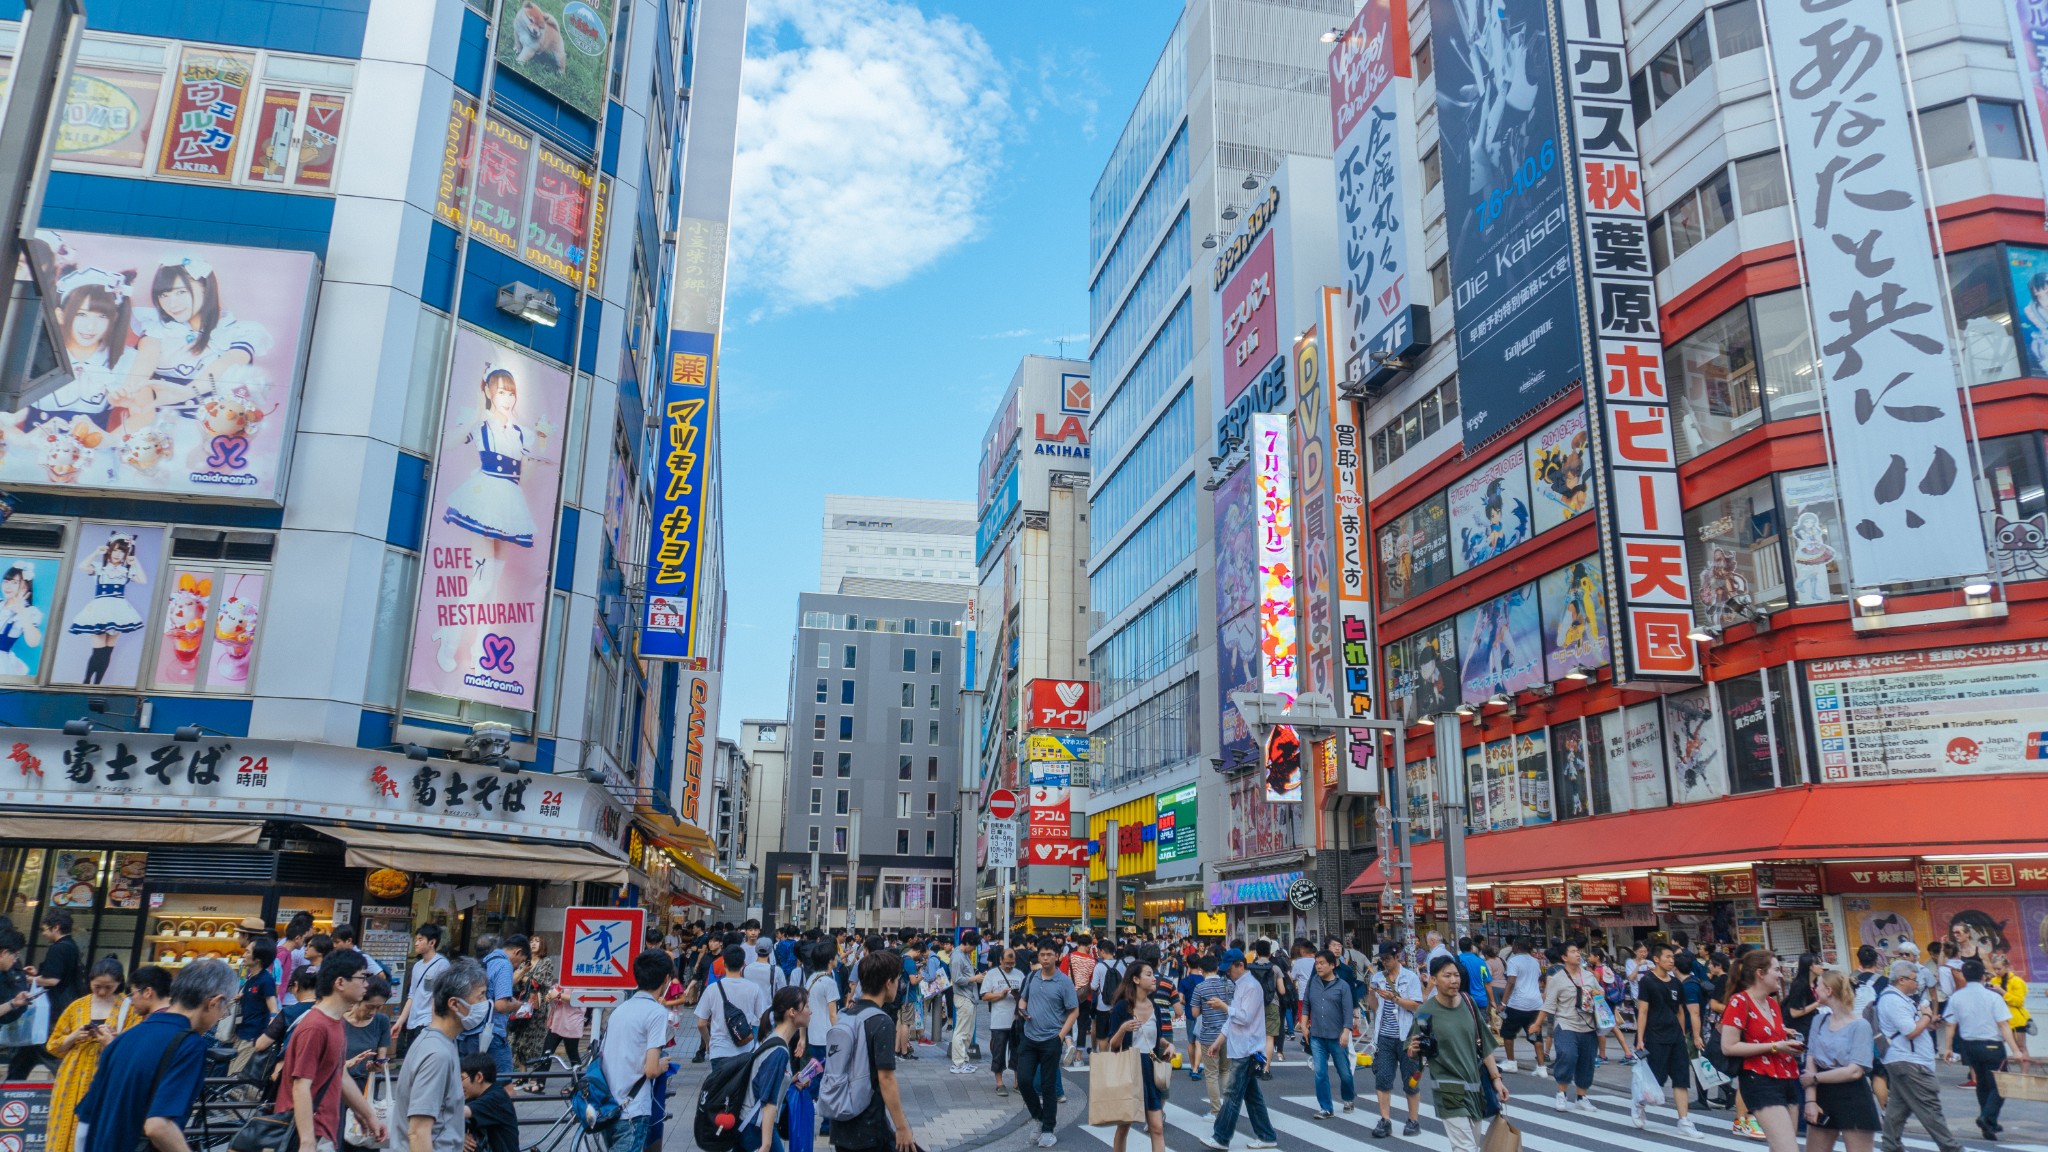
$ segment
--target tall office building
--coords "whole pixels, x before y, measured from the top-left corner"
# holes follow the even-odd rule
[[[414,924],[441,920],[462,952],[482,933],[558,927],[564,905],[633,900],[667,920],[672,888],[707,891],[666,848],[689,790],[657,671],[641,661],[623,572],[643,564],[649,421],[668,373],[657,369],[677,300],[679,202],[722,217],[730,172],[685,158],[687,140],[731,152],[745,4],[344,0],[211,6],[96,0],[78,50],[38,218],[65,308],[105,317],[77,389],[3,380],[9,437],[0,482],[15,511],[0,530],[8,577],[4,740],[25,767],[0,804],[0,911],[31,933],[60,866],[85,950],[135,963],[164,958],[147,924],[188,910],[374,918],[362,939],[400,942]],[[716,496],[704,508],[700,635],[723,632]],[[531,24],[559,25],[553,58],[519,52]],[[722,301],[722,274],[691,287],[693,308]],[[431,895],[452,885],[486,894],[459,907]],[[148,362],[139,384],[90,377]],[[8,53],[23,51],[19,20],[0,23]]]
[[[838,594],[842,577],[866,578],[966,585],[974,583],[975,508],[971,502],[912,498],[825,495],[819,591]]]
[[[1218,685],[1210,480],[1223,399],[1214,369],[1211,259],[1234,221],[1251,214],[1286,155],[1330,156],[1325,31],[1352,16],[1350,0],[1188,0],[1090,197],[1090,356],[1096,400],[1091,435],[1089,668],[1096,689],[1090,828],[1114,814],[1121,828],[1157,822],[1163,796],[1179,827],[1197,823],[1200,843],[1221,846],[1231,833],[1220,775],[1203,767],[1218,754]],[[1121,875],[1147,880],[1154,917],[1183,914],[1199,903],[1200,862],[1192,857],[1161,863],[1145,840],[1118,860]],[[1199,799],[1182,805],[1191,786]]]
[[[766,852],[764,906],[796,908],[807,923],[846,924],[849,905],[864,927],[950,927],[954,921],[955,853],[961,745],[959,723],[965,613],[972,587],[934,583],[905,585],[897,596],[801,593],[791,684],[788,774],[779,852]],[[858,867],[859,884],[848,893],[849,862]],[[808,888],[814,858],[819,868],[817,890]]]
[[[770,915],[779,922],[790,918],[791,910],[778,906],[765,907],[764,880],[768,853],[782,850],[785,799],[788,782],[789,723],[782,719],[746,719],[741,722],[739,745],[749,775],[746,856],[755,884],[749,915],[760,919]]]

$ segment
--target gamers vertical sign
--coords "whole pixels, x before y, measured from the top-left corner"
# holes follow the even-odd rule
[[[671,330],[661,408],[662,433],[654,463],[654,493],[648,547],[646,600],[640,656],[647,659],[686,659],[692,656],[694,616],[701,565],[701,528],[715,398],[716,337],[708,333]]]

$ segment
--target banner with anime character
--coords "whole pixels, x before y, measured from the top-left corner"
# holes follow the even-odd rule
[[[86,233],[42,231],[30,251],[57,286],[56,313],[71,380],[26,394],[22,408],[0,414],[0,485],[62,491],[280,504],[296,418],[296,403],[318,276],[318,258],[310,252],[220,246]]]
[[[1541,624],[1535,584],[1531,583],[1488,601],[1457,616],[1457,648],[1462,659],[1461,680],[1463,701],[1475,705],[1501,695],[1510,696],[1544,682]]]
[[[567,371],[467,329],[458,329],[431,499],[408,684],[414,691],[533,711],[553,554],[561,460],[559,430],[565,417],[571,385]]]

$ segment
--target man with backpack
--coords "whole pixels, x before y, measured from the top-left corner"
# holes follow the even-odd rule
[[[882,1006],[899,998],[904,977],[901,957],[888,950],[875,950],[862,957],[857,973],[862,996],[831,1026],[818,1110],[831,1122],[831,1137],[836,1152],[863,1152],[892,1148],[913,1152],[917,1142],[904,1110],[896,1074],[896,1026],[892,1014]]]
[[[1091,973],[1091,992],[1093,1007],[1094,1040],[1107,1043],[1114,1030],[1111,1021],[1111,1006],[1129,963],[1129,949],[1110,945],[1099,957]]]
[[[1289,990],[1286,969],[1273,963],[1271,941],[1262,937],[1252,943],[1255,959],[1248,965],[1249,973],[1259,986],[1264,998],[1266,1044],[1265,1053],[1268,1066],[1259,1072],[1262,1079],[1272,1079],[1270,1065],[1283,1062],[1284,1054],[1279,1045],[1283,1020],[1282,1000],[1288,997]]]
[[[660,949],[646,949],[632,963],[636,993],[608,1015],[598,1061],[610,1099],[620,1111],[607,1132],[610,1152],[643,1152],[654,1111],[656,1081],[667,1068],[662,1049],[668,1044],[669,1012],[661,997],[673,975],[673,962]],[[702,1005],[715,997],[708,991],[700,1001],[700,1022]],[[748,982],[734,977],[729,983],[746,986]],[[758,1027],[759,1011],[750,1020]]]
[[[703,1050],[714,1063],[727,1057],[749,1053],[755,1048],[757,1024],[770,1005],[768,998],[758,985],[740,975],[746,963],[746,948],[739,944],[731,944],[725,949],[722,959],[726,975],[714,981],[698,999],[695,1014]]]

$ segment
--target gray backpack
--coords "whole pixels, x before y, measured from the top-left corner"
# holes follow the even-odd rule
[[[868,1109],[874,1099],[875,1075],[863,1020],[870,1015],[882,1013],[880,1008],[865,1006],[856,1011],[841,1013],[828,1031],[825,1069],[820,1082],[818,1111],[834,1123],[855,1121]]]

